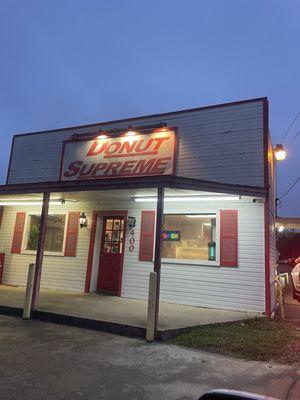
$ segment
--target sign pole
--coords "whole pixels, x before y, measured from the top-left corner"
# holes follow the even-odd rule
[[[36,307],[38,303],[39,297],[40,284],[42,268],[43,257],[44,253],[44,249],[46,230],[48,215],[50,197],[50,193],[43,193],[43,202],[40,222],[39,229],[39,236],[37,249],[36,256],[34,276],[32,293],[31,302],[30,312],[31,314]]]
[[[161,266],[161,237],[163,221],[164,203],[164,188],[159,187],[157,193],[157,200],[156,223],[155,243],[154,266],[154,272],[156,272],[156,277],[157,281],[156,288],[155,316],[155,336],[157,336],[158,321],[159,313],[159,308],[160,288]]]

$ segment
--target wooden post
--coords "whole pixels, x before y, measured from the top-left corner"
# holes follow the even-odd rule
[[[148,305],[147,321],[146,334],[146,339],[149,343],[150,342],[154,341],[155,337],[155,328],[156,314],[156,310],[157,278],[157,274],[154,272],[150,272],[149,277],[149,284]]]
[[[161,271],[161,235],[163,222],[164,202],[164,188],[158,188],[157,199],[156,223],[155,243],[154,266],[154,272],[156,272],[156,277],[157,281],[156,288],[156,296],[155,317],[155,336],[157,332],[159,312],[160,283]]]
[[[33,287],[34,275],[34,267],[35,267],[34,263],[30,263],[32,264],[29,264],[27,282],[26,291],[24,304],[23,315],[23,319],[30,319],[31,307],[31,303]]]
[[[30,311],[32,312],[37,307],[39,299],[40,282],[41,278],[42,266],[44,252],[44,248],[46,229],[48,214],[49,207],[50,193],[43,193],[43,202],[40,222],[39,229],[39,236],[37,249],[36,256],[35,268],[33,286]]]

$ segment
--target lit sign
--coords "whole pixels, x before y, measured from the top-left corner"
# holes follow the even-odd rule
[[[174,157],[175,145],[175,131],[169,128],[148,134],[139,134],[132,136],[121,136],[109,138],[100,138],[91,140],[65,141],[62,156],[61,180],[65,181],[74,180],[99,179],[118,177],[147,176],[150,175],[169,175],[175,173],[175,161]]]
[[[180,231],[163,231],[161,236],[162,240],[167,241],[180,241]]]

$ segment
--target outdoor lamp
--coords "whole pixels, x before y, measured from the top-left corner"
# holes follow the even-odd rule
[[[126,136],[134,136],[137,134],[136,130],[135,132],[131,126],[129,126],[127,132],[126,131]]]
[[[286,157],[286,152],[283,148],[283,145],[281,144],[276,144],[276,146],[274,150],[275,157],[277,161],[281,161],[285,159]]]
[[[101,134],[97,136],[98,141],[99,140],[108,138],[107,137],[107,135],[103,134]]]
[[[83,211],[80,215],[79,221],[80,227],[80,228],[87,227],[87,218],[84,212]]]

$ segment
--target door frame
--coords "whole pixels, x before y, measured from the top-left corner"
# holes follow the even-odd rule
[[[126,234],[127,220],[128,210],[107,210],[103,211],[94,211],[92,215],[92,221],[90,237],[88,254],[86,272],[85,288],[84,293],[90,293],[90,288],[92,273],[94,253],[94,249],[96,238],[96,233],[98,217],[103,217],[103,216],[107,217],[112,216],[120,216],[124,217],[124,250],[121,259],[121,266],[118,279],[119,283],[118,285],[117,296],[121,296],[122,281],[123,273],[124,259],[126,247],[125,248],[126,238]],[[102,231],[101,233],[101,239],[102,237]],[[99,242],[99,247],[101,244]]]

